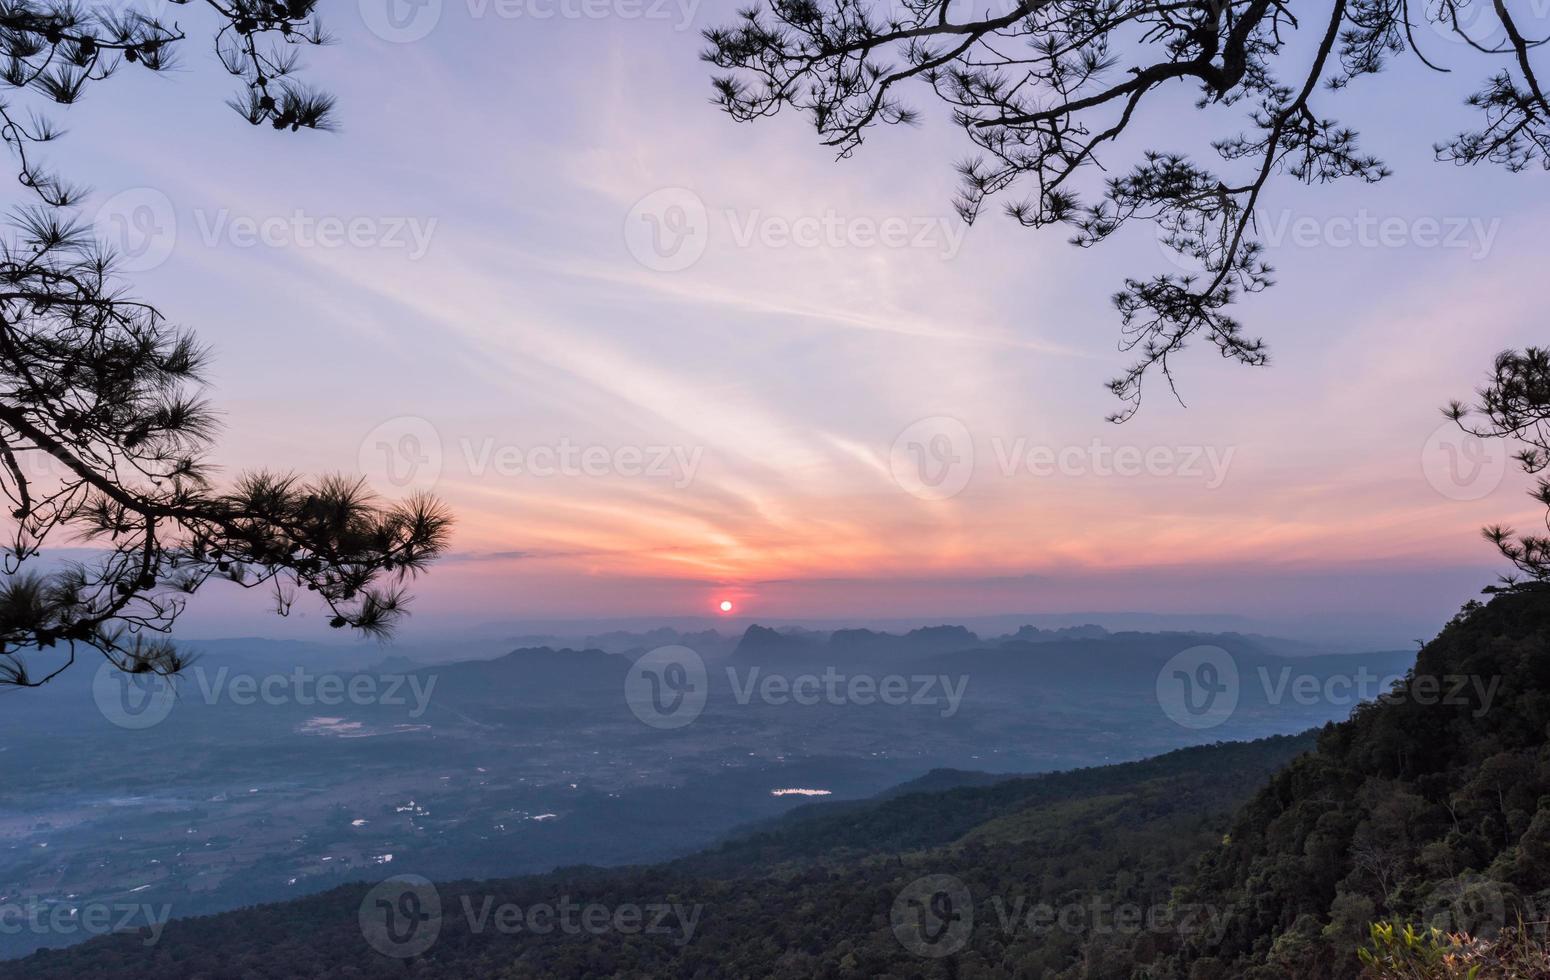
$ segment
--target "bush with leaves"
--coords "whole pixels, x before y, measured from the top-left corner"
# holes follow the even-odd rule
[[[1532,930],[1520,923],[1517,927],[1503,931],[1493,939],[1474,938],[1465,934],[1445,933],[1435,928],[1418,928],[1409,924],[1375,923],[1371,926],[1371,947],[1357,950],[1367,980],[1541,980],[1550,975],[1550,952]]]

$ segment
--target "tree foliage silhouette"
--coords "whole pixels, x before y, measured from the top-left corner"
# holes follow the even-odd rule
[[[313,591],[332,614],[331,625],[383,635],[405,610],[405,581],[445,549],[451,519],[428,495],[381,506],[358,479],[255,473],[218,490],[204,460],[217,428],[201,393],[205,349],[152,305],[129,297],[114,273],[114,260],[71,210],[85,192],[41,167],[37,151],[60,134],[45,118],[18,105],[31,100],[67,105],[122,67],[163,71],[185,35],[176,23],[136,13],[64,2],[0,0],[0,80],[13,91],[0,105],[0,137],[18,160],[20,183],[33,201],[18,208],[0,244],[0,488],[10,500],[10,537],[0,578],[0,685],[37,686],[73,664],[78,648],[94,649],[127,673],[175,674],[187,659],[166,636],[189,596],[213,578],[271,590],[282,615],[301,591]],[[215,18],[214,49],[241,89],[230,104],[249,122],[289,131],[328,128],[334,100],[295,81],[298,50],[327,41],[315,19],[316,0],[205,0]],[[29,567],[49,538],[86,547],[91,558]]]
[[[1319,89],[1335,94],[1360,77],[1381,72],[1392,57],[1413,54],[1429,67],[1445,70],[1418,42],[1418,26],[1434,26],[1474,54],[1501,65],[1467,101],[1483,114],[1481,127],[1435,145],[1437,158],[1461,164],[1494,162],[1514,171],[1550,163],[1550,109],[1531,57],[1544,40],[1527,36],[1502,0],[1337,0],[1302,8],[1277,0],[1016,0],[994,15],[952,0],[907,0],[877,8],[868,0],[763,0],[730,26],[707,31],[705,59],[728,72],[715,78],[716,102],[740,122],[768,116],[788,106],[810,115],[824,144],[849,157],[874,125],[916,122],[901,93],[911,86],[930,88],[981,154],[962,164],[957,211],[971,223],[993,194],[1024,190],[1005,210],[1025,226],[1070,225],[1077,246],[1097,246],[1134,220],[1155,222],[1161,242],[1202,271],[1127,279],[1114,298],[1122,319],[1121,346],[1138,358],[1108,385],[1123,405],[1110,419],[1123,422],[1139,409],[1145,376],[1159,370],[1176,393],[1170,359],[1202,335],[1226,358],[1257,367],[1267,362],[1267,347],[1227,312],[1236,299],[1272,286],[1272,272],[1255,229],[1255,212],[1273,175],[1315,184],[1346,178],[1375,183],[1390,173],[1380,160],[1359,150],[1357,135],[1317,109]],[[1157,102],[1182,85],[1194,87],[1198,110],[1246,105],[1249,128],[1212,142],[1225,172],[1180,153],[1147,151],[1126,171],[1084,188],[1081,177]],[[1306,25],[1311,44],[1293,44]]]
[[[1502,586],[1508,589],[1527,583],[1539,583],[1550,580],[1550,476],[1545,475],[1550,469],[1550,350],[1530,347],[1521,352],[1510,350],[1497,354],[1489,381],[1477,391],[1477,404],[1470,405],[1454,400],[1442,411],[1468,434],[1481,439],[1515,439],[1523,446],[1513,457],[1527,474],[1537,477],[1531,497],[1546,507],[1546,534],[1521,534],[1504,525],[1488,525],[1482,532],[1516,568],[1518,572],[1502,576]]]

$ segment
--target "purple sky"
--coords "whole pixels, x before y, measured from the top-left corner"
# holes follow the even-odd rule
[[[1544,174],[1457,169],[1431,161],[1430,144],[1471,122],[1460,100],[1488,66],[1439,36],[1422,40],[1460,70],[1440,77],[1407,65],[1319,105],[1356,127],[1398,173],[1378,187],[1273,185],[1260,225],[1280,284],[1240,306],[1241,319],[1272,343],[1272,368],[1241,369],[1198,347],[1179,366],[1185,409],[1155,389],[1138,419],[1116,428],[1103,382],[1126,365],[1109,296],[1124,278],[1174,268],[1145,225],[1092,252],[1068,247],[1062,230],[1026,231],[992,209],[970,230],[952,218],[953,166],[969,149],[927,92],[914,93],[925,125],[879,132],[852,160],[836,162],[795,115],[745,127],[714,110],[698,30],[730,19],[733,4],[643,0],[429,0],[392,27],[381,0],[342,3],[327,22],[340,43],[308,55],[309,78],[341,96],[341,133],[286,136],[248,129],[222,103],[230,88],[205,45],[191,39],[176,77],[127,72],[66,112],[69,174],[95,187],[84,211],[131,255],[134,287],[215,347],[214,394],[229,426],[218,456],[228,471],[261,466],[364,473],[385,496],[431,487],[460,514],[455,556],[421,586],[416,630],[479,619],[703,615],[730,597],[737,617],[784,619],[1117,610],[1247,614],[1275,624],[1368,622],[1376,633],[1435,628],[1497,570],[1478,526],[1535,519],[1523,475],[1505,469],[1502,447],[1465,445],[1439,427],[1442,402],[1470,394],[1497,350],[1543,339],[1536,283],[1546,263]],[[1196,114],[1182,89],[1166,115],[1110,157],[1120,167],[1140,148],[1189,149],[1237,129],[1239,108]],[[196,604],[190,630],[295,633],[263,617],[259,603],[218,598]],[[202,10],[178,13],[197,38]]]

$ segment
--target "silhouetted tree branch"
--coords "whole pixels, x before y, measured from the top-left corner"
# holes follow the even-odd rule
[[[1465,432],[1480,438],[1513,438],[1523,445],[1514,456],[1525,472],[1538,478],[1530,495],[1547,508],[1546,533],[1518,535],[1512,528],[1501,525],[1487,526],[1482,532],[1516,568],[1518,573],[1501,576],[1502,585],[1510,590],[1525,580],[1536,583],[1550,580],[1550,477],[1543,475],[1550,466],[1550,350],[1530,347],[1521,352],[1509,350],[1497,355],[1490,381],[1477,391],[1477,405],[1470,406],[1455,400],[1442,410]]]
[[[73,664],[78,645],[96,649],[124,671],[173,675],[187,662],[166,636],[189,596],[213,577],[272,590],[278,611],[287,612],[299,591],[313,591],[332,614],[332,625],[383,635],[405,608],[404,580],[427,566],[445,547],[451,519],[439,503],[423,495],[395,505],[379,506],[359,480],[257,473],[239,478],[231,489],[215,488],[203,461],[217,428],[201,394],[204,351],[188,332],[172,327],[154,306],[128,297],[113,275],[113,262],[70,210],[83,192],[39,168],[34,149],[58,135],[45,120],[0,102],[0,136],[15,155],[34,204],[18,208],[0,243],[0,491],[9,499],[12,536],[0,575],[0,685],[36,686]],[[0,79],[20,96],[67,105],[125,63],[153,70],[167,68],[181,28],[131,12],[23,0],[0,3]],[[243,95],[231,104],[250,122],[284,130],[328,127],[333,100],[293,82],[296,45],[324,43],[311,0],[207,2],[220,21],[213,37],[221,62],[242,81]],[[50,537],[89,547],[99,558],[58,563],[42,572],[28,566]]]
[[[1075,244],[1090,248],[1136,219],[1157,223],[1165,246],[1201,265],[1201,273],[1128,278],[1114,298],[1123,322],[1121,348],[1138,354],[1135,364],[1108,385],[1124,404],[1110,419],[1123,422],[1139,408],[1145,377],[1155,368],[1173,385],[1170,359],[1201,334],[1225,357],[1253,366],[1267,363],[1266,345],[1226,312],[1236,298],[1272,286],[1272,270],[1255,235],[1255,211],[1272,176],[1283,174],[1309,184],[1348,178],[1374,183],[1390,173],[1377,158],[1358,151],[1357,134],[1314,109],[1316,91],[1338,92],[1360,76],[1379,73],[1390,57],[1411,51],[1430,67],[1442,70],[1417,43],[1415,28],[1426,16],[1479,53],[1505,64],[1468,102],[1484,111],[1485,126],[1437,145],[1437,158],[1461,163],[1496,162],[1518,171],[1534,162],[1550,166],[1550,113],[1530,56],[1543,40],[1525,37],[1501,0],[1434,0],[1429,9],[1409,0],[1334,0],[1307,10],[1278,0],[1022,0],[998,16],[977,17],[977,8],[950,0],[905,0],[879,9],[866,0],[767,0],[743,12],[738,24],[708,31],[705,59],[728,72],[715,79],[716,102],[740,122],[768,116],[788,105],[811,116],[823,143],[849,157],[873,125],[915,122],[919,115],[901,100],[905,86],[926,86],[951,107],[954,120],[981,153],[961,166],[963,189],[955,205],[965,221],[973,222],[990,196],[1023,186],[1029,192],[1005,210],[1024,225],[1070,224]],[[1104,180],[1101,188],[1079,188],[1080,177],[1160,93],[1182,83],[1196,89],[1199,109],[1248,103],[1250,130],[1213,142],[1218,157],[1242,172],[1221,173],[1182,154],[1149,151],[1125,173]],[[1472,3],[1486,5],[1506,40],[1491,46],[1459,14]],[[1307,17],[1317,42],[1310,55],[1292,54],[1288,45]]]

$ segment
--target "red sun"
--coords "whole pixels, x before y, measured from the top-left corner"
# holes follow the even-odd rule
[[[722,613],[730,613],[733,609],[733,603],[729,600],[722,600],[719,604],[719,608]]]

